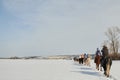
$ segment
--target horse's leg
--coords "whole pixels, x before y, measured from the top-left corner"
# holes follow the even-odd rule
[[[88,67],[89,65],[89,59],[87,57],[86,64]]]
[[[80,59],[81,61],[81,65],[82,63],[82,58]]]
[[[110,64],[107,64],[106,67],[106,76],[109,77],[110,69]]]
[[[97,62],[96,64],[96,70],[97,68]]]
[[[90,61],[90,58],[88,58],[88,66],[92,66],[90,64],[91,59]]]
[[[112,61],[109,57],[108,62],[108,64],[106,66],[106,71],[107,77],[109,77],[111,65],[112,63]]]
[[[106,65],[103,65],[104,73],[106,76]]]
[[[80,58],[78,60],[80,65]]]
[[[86,65],[86,58],[84,58],[84,65]]]
[[[98,71],[99,69],[99,65],[101,64],[98,64]]]
[[[99,70],[99,65],[100,64],[96,63],[96,69]]]
[[[83,65],[83,58],[81,60]]]
[[[102,64],[100,62],[100,71],[102,71]]]

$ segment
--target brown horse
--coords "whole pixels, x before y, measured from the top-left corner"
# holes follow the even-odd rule
[[[100,55],[96,55],[94,61],[95,64],[96,62],[96,69],[99,70],[100,60]]]

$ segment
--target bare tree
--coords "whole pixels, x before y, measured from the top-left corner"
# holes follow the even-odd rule
[[[105,33],[108,38],[110,50],[112,53],[117,54],[119,50],[120,46],[120,41],[119,43],[120,39],[119,40],[120,36],[120,28],[115,26],[116,27],[112,27],[108,28],[107,32],[105,32]]]

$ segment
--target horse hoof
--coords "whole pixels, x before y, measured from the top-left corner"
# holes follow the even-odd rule
[[[106,76],[106,72],[104,72],[105,77]]]

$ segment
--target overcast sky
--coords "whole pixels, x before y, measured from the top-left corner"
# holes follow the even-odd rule
[[[107,29],[108,27],[115,26],[120,26],[120,0],[0,0],[0,57],[19,56],[46,55],[53,55],[74,54],[87,53],[94,54],[97,47],[101,48],[103,42],[107,39],[104,33]]]

